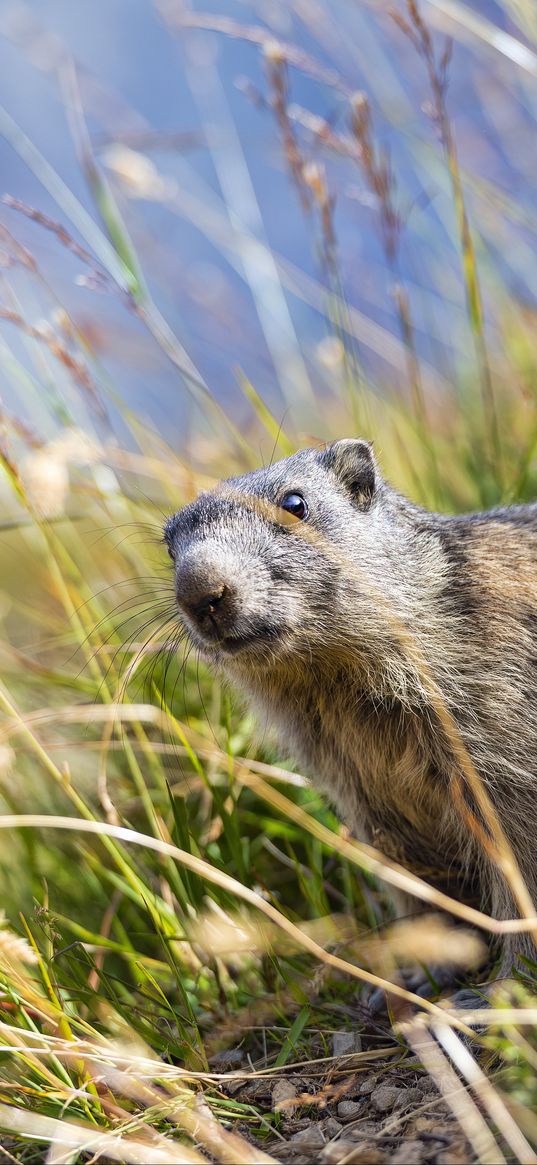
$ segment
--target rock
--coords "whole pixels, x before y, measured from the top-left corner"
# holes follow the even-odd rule
[[[337,1108],[337,1113],[339,1118],[344,1121],[348,1121],[356,1119],[363,1110],[363,1102],[346,1099],[338,1103]]]
[[[440,1123],[437,1117],[427,1116],[419,1116],[413,1123],[413,1131],[419,1133],[426,1133],[428,1142],[435,1138],[438,1142],[438,1150],[451,1144],[453,1138],[456,1133],[457,1126],[453,1122],[447,1123]]]
[[[227,1095],[232,1096],[244,1089],[244,1078],[233,1078],[228,1080],[220,1081],[219,1085]]]
[[[277,1080],[273,1087],[271,1100],[273,1112],[282,1113],[284,1117],[292,1117],[298,1107],[296,1103],[297,1090],[294,1084],[289,1080],[282,1078]]]
[[[220,1051],[210,1057],[208,1062],[211,1069],[216,1072],[222,1073],[234,1070],[240,1068],[244,1061],[245,1054],[242,1048],[232,1048]]]
[[[359,1124],[346,1130],[346,1135],[353,1140],[362,1143],[368,1142],[368,1138],[374,1137],[378,1133],[379,1125],[377,1120],[362,1120]]]
[[[423,1092],[418,1087],[409,1087],[400,1089],[401,1095],[397,1100],[396,1105],[397,1108],[403,1107],[405,1108],[423,1104],[424,1098]]]
[[[435,1092],[437,1091],[436,1086],[433,1080],[428,1076],[423,1076],[418,1079],[416,1086],[424,1093]]]
[[[372,1093],[377,1085],[378,1077],[373,1075],[367,1077],[360,1083],[359,1090],[360,1094],[368,1095]]]
[[[417,1132],[425,1132],[430,1133],[435,1124],[434,1118],[425,1115],[417,1117],[413,1123],[414,1127]]]
[[[272,1099],[272,1091],[271,1082],[267,1079],[259,1076],[258,1078],[242,1080],[241,1082],[243,1086],[240,1095],[241,1102],[264,1106],[270,1106]]]
[[[335,1137],[342,1131],[342,1124],[333,1117],[329,1117],[322,1121],[321,1127],[324,1135],[327,1140]]]
[[[337,1057],[351,1054],[362,1051],[362,1043],[360,1034],[356,1032],[346,1031],[334,1033],[332,1037],[332,1045],[333,1055]]]
[[[309,1127],[301,1130],[295,1134],[290,1139],[290,1143],[300,1149],[318,1149],[325,1146],[325,1139],[321,1130],[315,1123],[310,1123]]]
[[[376,1088],[371,1095],[371,1102],[376,1111],[380,1113],[390,1112],[397,1106],[404,1102],[404,1095],[406,1090],[394,1085],[389,1085],[385,1084]]]

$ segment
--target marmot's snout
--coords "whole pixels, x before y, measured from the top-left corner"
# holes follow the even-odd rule
[[[227,572],[210,560],[199,556],[186,558],[177,568],[175,584],[177,602],[180,608],[203,636],[211,640],[224,638],[234,631],[238,607],[236,586],[232,582]]]
[[[222,537],[214,540],[194,539],[186,549],[176,557],[175,591],[177,603],[185,626],[199,648],[211,658],[234,655],[247,651],[252,660],[268,647],[274,652],[277,641],[281,644],[288,627],[288,610],[278,610],[270,574],[258,556],[224,545]]]

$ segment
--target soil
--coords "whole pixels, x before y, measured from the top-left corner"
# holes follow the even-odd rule
[[[279,1161],[296,1165],[400,1165],[472,1165],[475,1158],[456,1121],[430,1078],[403,1049],[367,1066],[362,1054],[340,1056],[317,1066],[297,1067],[276,1076],[254,1077],[250,1080],[231,1080],[223,1088],[237,1101],[279,1116],[277,1129],[257,1144]],[[251,1140],[251,1133],[246,1126],[240,1131]]]

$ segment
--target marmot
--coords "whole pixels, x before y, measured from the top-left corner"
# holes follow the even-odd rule
[[[415,662],[402,644],[399,628],[414,642],[496,810],[532,898],[537,899],[537,503],[454,517],[430,513],[407,500],[382,479],[369,442],[345,438],[320,449],[307,449],[260,470],[228,480],[176,513],[165,525],[165,540],[175,565],[175,589],[181,620],[203,656],[238,686],[276,732],[290,754],[327,793],[353,833],[444,890],[501,918],[518,914],[507,884],[489,849],[487,832],[435,708]],[[518,953],[536,958],[532,936],[522,933],[505,936],[500,974],[509,974]],[[421,908],[417,898],[398,905],[404,913]]]

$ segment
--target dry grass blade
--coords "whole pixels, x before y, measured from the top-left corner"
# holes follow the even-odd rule
[[[228,1131],[215,1118],[201,1095],[192,1095],[188,1098],[161,1091],[149,1083],[141,1082],[131,1071],[127,1074],[109,1064],[100,1068],[100,1073],[113,1089],[149,1108],[161,1109],[167,1120],[176,1124],[191,1137],[194,1142],[202,1145],[221,1165],[276,1165],[273,1157],[250,1145],[242,1136]]]
[[[274,1065],[259,1069],[236,1069],[225,1072],[192,1070],[156,1058],[152,1051],[139,1043],[122,1045],[105,1038],[96,1039],[78,1037],[68,1040],[54,1034],[26,1029],[0,1022],[0,1034],[5,1041],[4,1051],[43,1057],[54,1055],[68,1063],[76,1058],[91,1062],[94,1074],[116,1070],[132,1076],[135,1068],[137,1082],[142,1084],[156,1080],[171,1087],[195,1082],[218,1083],[229,1081],[250,1081],[254,1079],[274,1079],[289,1072],[289,1065]],[[400,1047],[391,1046],[337,1056],[327,1056],[301,1061],[300,1068],[310,1075],[316,1067],[324,1075],[326,1070],[347,1072],[351,1068],[367,1068],[378,1061],[402,1055]]]
[[[217,129],[227,142],[226,150],[215,149],[208,143],[224,202],[230,241],[240,263],[254,302],[257,315],[289,414],[289,420],[297,410],[310,417],[315,406],[315,396],[274,257],[267,242],[257,196],[245,154],[226,98],[226,94],[216,67],[206,67],[204,88],[192,83],[191,90],[201,108],[206,111],[208,121],[212,110],[207,105],[206,87],[218,111]]]
[[[462,254],[462,269],[469,321],[475,348],[482,393],[484,426],[487,432],[489,458],[500,482],[502,480],[503,450],[500,436],[496,402],[489,364],[485,332],[483,299],[473,236],[468,215],[456,143],[447,108],[448,75],[451,56],[451,42],[447,42],[441,53],[437,54],[429,28],[421,13],[418,0],[407,0],[407,19],[397,11],[392,11],[393,18],[413,45],[426,66],[431,94],[431,115],[439,133],[449,174]]]
[[[11,323],[33,339],[47,346],[52,353],[68,370],[79,385],[83,388],[92,392],[95,398],[95,391],[91,378],[87,369],[81,361],[76,359],[57,339],[54,335],[29,324],[20,314],[5,306],[0,304],[0,318]]]
[[[164,18],[172,27],[201,29],[217,32],[234,39],[243,39],[270,51],[271,47],[277,49],[286,61],[317,81],[344,92],[348,91],[338,73],[323,66],[310,54],[293,44],[282,40],[275,41],[274,36],[260,26],[243,24],[225,15],[195,11],[174,0],[157,0],[157,5]]]
[[[480,1027],[484,1025],[509,1025],[537,1027],[537,1008],[527,1008],[523,1007],[517,1008],[497,1008],[493,1007],[464,1009],[465,1022],[470,1026]]]
[[[75,225],[103,266],[122,290],[128,293],[129,287],[127,270],[119,260],[113,247],[89,214],[46,159],[23,132],[14,120],[4,108],[0,107],[0,133],[34,173],[43,186],[51,195],[54,201]]]
[[[456,0],[429,0],[433,18],[437,24],[449,31],[454,27],[461,39],[467,34],[492,48],[532,76],[537,78],[537,54],[519,39],[497,25],[482,12],[473,11],[468,5]]]
[[[488,1113],[490,1118],[501,1134],[519,1162],[523,1165],[537,1165],[537,1156],[496,1090],[468,1049],[451,1028],[433,1021],[430,1026],[432,1031],[458,1070],[468,1083]]]
[[[475,1103],[457,1077],[447,1058],[443,1053],[432,1035],[418,1017],[411,1022],[400,1025],[400,1029],[435,1082],[441,1094],[449,1105],[453,1113],[473,1148],[480,1165],[506,1165],[506,1159]]]
[[[373,847],[333,833],[329,829],[287,798],[257,775],[237,766],[236,771],[238,778],[256,791],[266,801],[285,813],[292,819],[332,848],[336,850],[354,864],[406,892],[433,906],[446,911],[493,934],[521,933],[537,928],[537,915],[533,914],[521,919],[496,919],[447,895],[403,867],[392,861]]]
[[[255,771],[251,772],[247,759],[241,762],[235,758],[232,763],[237,778],[282,812],[360,868],[365,869],[399,889],[493,934],[521,933],[537,929],[537,915],[528,910],[523,919],[496,919],[449,896],[388,858],[374,847],[337,835],[262,779]],[[153,705],[143,705],[110,703],[106,705],[76,705],[53,712],[46,710],[23,717],[12,715],[0,736],[0,740],[7,739],[17,731],[29,736],[39,755],[46,755],[31,730],[33,723],[42,725],[48,722],[85,723],[124,721],[169,726],[176,730],[180,726],[163,710]],[[230,758],[213,747],[209,755],[218,757],[228,765]],[[182,725],[187,736],[192,734]],[[14,706],[8,705],[12,714]],[[48,767],[53,763],[47,760]],[[57,778],[62,779],[58,771]]]
[[[83,263],[93,268],[95,264],[95,259],[93,255],[77,243],[62,225],[58,223],[42,212],[19,199],[5,193],[1,200],[3,204],[30,219],[55,235],[62,246],[69,250]],[[108,277],[103,269],[100,274],[105,281]]]
[[[113,1133],[74,1123],[66,1119],[60,1120],[23,1109],[0,1104],[0,1126],[11,1133],[28,1140],[46,1141],[55,1146],[66,1163],[72,1159],[73,1152],[90,1152],[127,1165],[206,1165],[207,1159],[196,1150],[155,1134],[142,1137],[126,1135],[120,1131]],[[60,1154],[54,1158],[57,1165],[63,1160]]]

